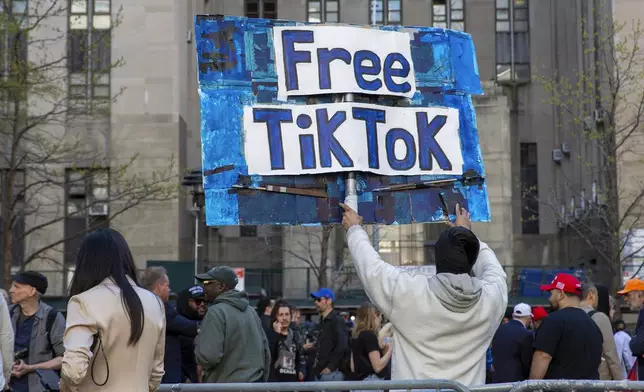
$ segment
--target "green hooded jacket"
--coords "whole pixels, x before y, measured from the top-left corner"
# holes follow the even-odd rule
[[[202,366],[204,373],[204,383],[223,383],[268,381],[271,360],[268,340],[263,330],[261,322],[255,310],[249,306],[249,300],[246,293],[235,290],[230,290],[219,295],[209,308],[200,328],[200,332],[195,342],[195,355],[198,364]]]

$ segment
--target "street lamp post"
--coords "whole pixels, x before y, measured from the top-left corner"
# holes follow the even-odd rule
[[[205,196],[203,186],[203,182],[202,171],[199,169],[195,169],[185,176],[184,177],[181,185],[187,187],[191,187],[192,201],[191,213],[195,216],[194,261],[194,271],[196,276],[199,272],[199,249],[201,245],[199,242],[199,230],[200,218],[202,209],[205,204]],[[197,282],[195,278],[195,285]]]

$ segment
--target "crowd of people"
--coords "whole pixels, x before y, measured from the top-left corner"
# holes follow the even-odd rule
[[[631,373],[637,360],[630,348],[631,336],[626,330],[626,325],[622,319],[611,322],[610,298],[607,288],[587,283],[582,285],[573,275],[558,274],[550,285],[543,286],[542,290],[551,292],[549,300],[553,311],[550,315],[542,307],[532,308],[524,303],[517,304],[509,318],[505,318],[495,334],[490,349],[490,359],[488,369],[488,382],[515,382],[536,378],[557,379],[621,380],[638,378]],[[624,295],[633,291],[633,284],[640,281],[632,280],[620,294]],[[639,310],[641,306],[636,304],[634,310]]]
[[[175,306],[170,300],[170,281],[163,267],[151,267],[138,275],[130,249],[123,236],[113,229],[102,229],[87,235],[80,246],[66,317],[41,300],[49,285],[45,275],[30,270],[14,275],[8,301],[0,297],[0,388],[17,392],[53,390],[70,391],[156,391],[161,383],[288,382],[356,380],[388,380],[451,379],[469,386],[532,379],[558,379],[617,380],[638,377],[644,351],[644,282],[633,278],[619,293],[640,314],[634,337],[627,332],[624,321],[611,322],[608,289],[588,283],[582,284],[572,275],[558,274],[551,283],[540,288],[548,294],[552,312],[521,303],[504,319],[508,301],[506,276],[493,251],[472,232],[468,212],[456,205],[455,220],[441,234],[435,246],[436,274],[432,276],[401,270],[383,261],[361,225],[362,218],[347,206],[341,204],[349,249],[358,275],[371,302],[362,304],[353,323],[334,308],[335,293],[326,287],[310,294],[320,318],[314,326],[300,322],[300,311],[282,299],[262,298],[254,309],[246,292],[235,290],[239,279],[232,268],[221,265],[195,277],[201,283],[179,293]]]

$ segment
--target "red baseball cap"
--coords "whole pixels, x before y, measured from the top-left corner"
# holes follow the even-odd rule
[[[540,307],[534,307],[532,310],[533,316],[533,320],[535,321],[539,321],[547,317],[548,316],[548,312],[544,308],[539,306]]]
[[[581,294],[581,284],[577,278],[570,274],[560,273],[556,275],[551,284],[543,285],[539,288],[543,291],[550,291],[556,289],[569,293],[574,294]]]

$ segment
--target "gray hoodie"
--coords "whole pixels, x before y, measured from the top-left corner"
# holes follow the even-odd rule
[[[197,362],[204,369],[204,382],[211,383],[267,381],[271,362],[269,345],[257,313],[250,307],[247,293],[231,290],[220,295],[209,308],[201,326],[200,333],[195,341],[195,353]]]
[[[472,268],[472,276],[466,274],[458,275],[443,273],[430,277],[400,269],[385,262],[373,248],[369,236],[360,226],[353,226],[348,231],[347,237],[348,245],[356,270],[369,298],[393,324],[392,380],[447,379],[457,381],[467,386],[484,384],[486,373],[486,353],[507,306],[507,292],[506,274],[490,247],[481,240],[477,259]]]
[[[482,294],[482,285],[480,280],[471,277],[467,274],[460,274],[442,273],[436,275],[428,281],[430,290],[434,293],[444,307],[453,312],[463,313],[466,312],[477,304]]]

